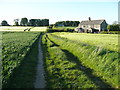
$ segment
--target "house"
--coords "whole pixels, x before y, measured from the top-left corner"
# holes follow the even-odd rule
[[[100,32],[106,30],[107,30],[107,25],[108,25],[104,19],[102,20],[91,20],[90,16],[89,19],[90,20],[82,21],[81,22],[78,26],[79,27],[75,28],[75,31],[80,32],[89,32],[93,33],[94,32]]]

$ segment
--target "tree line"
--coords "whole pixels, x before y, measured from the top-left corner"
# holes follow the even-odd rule
[[[70,26],[77,27],[80,22],[78,21],[59,21],[55,23],[54,26]]]
[[[14,26],[49,26],[49,19],[32,19],[28,20],[25,16],[25,18],[21,18],[21,20],[17,19],[14,19]],[[10,26],[6,20],[4,20],[1,22],[1,26]],[[19,24],[19,22],[20,22],[20,23]]]
[[[49,19],[32,19],[28,20],[25,16],[24,18],[21,18],[21,20],[17,19],[14,19],[14,26],[49,26]],[[59,21],[54,24],[51,25],[57,27],[66,26],[70,26],[77,27],[78,26],[80,22],[78,21]],[[120,25],[118,24],[111,24],[113,25],[108,25],[107,28],[109,31],[115,31],[113,30],[117,31],[120,30]],[[1,22],[1,26],[10,26],[6,20],[4,20]]]
[[[118,24],[114,24],[112,25],[108,25],[107,28],[109,31],[119,31],[120,29],[120,25]]]

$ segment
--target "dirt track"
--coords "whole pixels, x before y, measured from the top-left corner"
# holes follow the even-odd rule
[[[37,88],[45,88],[46,84],[45,86],[46,83],[44,75],[45,74],[44,69],[43,62],[44,64],[43,59],[43,55],[41,45],[42,34],[39,39],[39,42],[38,47],[39,50],[38,53],[39,51],[38,56],[38,62],[37,69],[36,80],[34,84],[34,87]]]

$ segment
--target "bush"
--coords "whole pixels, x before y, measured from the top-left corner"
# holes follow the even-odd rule
[[[108,34],[108,31],[101,31],[100,34]]]
[[[120,34],[120,31],[109,31],[109,34]]]
[[[120,29],[120,25],[116,24],[114,25],[108,25],[107,28],[109,31],[119,31]]]
[[[99,33],[101,34],[120,34],[120,31],[103,31],[101,32]]]

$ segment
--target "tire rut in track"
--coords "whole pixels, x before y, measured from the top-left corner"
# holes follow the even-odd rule
[[[44,73],[45,74],[43,63],[44,65],[43,57],[42,46],[41,48],[42,35],[41,35],[39,39],[38,48],[38,63],[37,68],[36,79],[34,85],[35,88],[45,88],[46,84]]]

